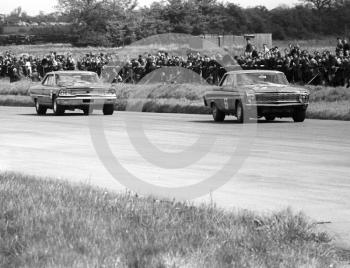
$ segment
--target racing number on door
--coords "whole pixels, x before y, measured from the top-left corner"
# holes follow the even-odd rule
[[[228,98],[224,98],[224,106],[227,111],[229,108],[228,102]]]

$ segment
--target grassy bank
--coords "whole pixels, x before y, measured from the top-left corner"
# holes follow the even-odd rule
[[[6,78],[1,78],[0,81],[0,96],[7,95],[11,95],[16,96],[20,95],[21,96],[25,96],[29,94],[29,89],[32,83],[30,80],[24,79],[20,81],[14,83],[10,83],[10,80]]]
[[[131,110],[149,112],[191,113],[198,114],[208,114],[212,111],[203,105],[203,96],[206,91],[214,87],[210,86],[183,84],[178,84],[164,85],[158,84],[156,85],[148,85],[144,86],[136,85],[118,85],[116,88],[118,93],[119,101],[118,110]],[[307,118],[317,119],[350,120],[350,89],[343,87],[308,86],[306,87],[310,92],[310,104],[307,113]]]
[[[210,109],[203,106],[203,96],[205,92],[213,88],[213,86],[196,84],[156,84],[144,85],[118,84],[114,86],[117,92],[118,98],[117,110],[123,111],[127,110],[149,112],[204,114],[210,113]],[[307,115],[308,118],[321,119],[350,120],[350,89],[343,87],[306,86],[310,91],[310,103]],[[31,82],[26,80],[14,83],[10,83],[6,80],[0,80],[0,105],[13,106],[33,106],[33,102],[28,95],[28,90]]]
[[[318,102],[311,102],[307,111],[307,118],[314,119],[338,120],[343,120],[350,121],[350,103],[349,101],[345,101],[329,102],[322,101]]]
[[[154,55],[161,51],[166,51],[171,55],[176,55],[185,56],[191,48],[194,49],[190,44],[193,39],[181,34],[172,34],[172,35],[161,38],[157,36],[150,37],[135,42],[131,45],[123,47],[75,47],[69,44],[47,44],[25,45],[9,45],[1,46],[2,51],[10,51],[16,55],[27,54],[40,57],[51,54],[54,50],[58,55],[62,54],[66,56],[68,52],[77,60],[89,53],[98,54],[102,53],[112,55],[112,62],[119,59],[124,60],[132,58],[136,58],[141,54],[146,56],[149,52]],[[198,51],[202,54],[211,56],[219,53],[223,55],[228,53],[222,48],[220,48],[215,44],[205,39],[201,48],[197,47],[194,51]]]
[[[129,194],[116,194],[83,185],[73,186],[67,183],[40,179],[12,173],[0,173],[0,267],[184,267],[334,267],[340,260],[327,234],[316,230],[315,226],[303,214],[293,214],[289,209],[266,217],[247,211],[227,212],[213,206],[195,206],[151,198],[142,198]]]
[[[30,55],[41,56],[48,54],[55,50],[59,54],[65,54],[68,52],[72,54],[76,58],[91,52],[95,54],[102,53],[117,54],[121,56],[125,54],[135,57],[143,53],[155,53],[161,50],[167,51],[171,54],[177,54],[181,47],[181,43],[188,43],[188,39],[179,40],[180,35],[172,34],[173,40],[163,40],[163,45],[159,44],[159,38],[155,37],[150,37],[136,42],[131,46],[127,46],[123,48],[109,47],[75,47],[69,44],[58,44],[54,43],[48,44],[24,45],[11,45],[1,46],[2,51],[11,51],[16,54],[29,53]],[[320,39],[300,40],[273,40],[273,46],[278,46],[282,52],[291,43],[300,45],[302,49],[306,49],[312,52],[316,50],[320,51],[327,50],[334,52],[336,43],[336,36],[330,36],[328,37],[324,37]],[[203,54],[207,53],[207,54],[211,55],[213,50],[220,50],[217,46],[208,42],[204,42],[204,49],[197,48],[197,50],[202,51]],[[181,54],[186,56],[186,53]]]
[[[0,106],[9,106],[28,107],[34,107],[34,103],[33,102],[29,96],[10,95],[0,95]]]

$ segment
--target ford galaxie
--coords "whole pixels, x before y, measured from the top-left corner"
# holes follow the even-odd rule
[[[55,115],[62,115],[67,110],[81,109],[85,115],[91,114],[94,108],[98,108],[102,109],[104,115],[113,115],[115,105],[117,98],[115,90],[108,85],[101,83],[97,74],[93,72],[81,71],[58,71],[47,73],[46,75],[41,83],[32,86],[29,91],[30,95],[34,102],[37,114],[42,115],[46,114],[47,109],[52,109]]]

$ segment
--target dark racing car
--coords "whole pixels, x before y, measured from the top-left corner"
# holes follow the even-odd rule
[[[226,115],[232,115],[236,116],[238,121],[242,123],[252,117],[265,117],[266,120],[271,121],[278,117],[292,117],[295,122],[303,122],[305,119],[306,111],[309,101],[309,93],[306,89],[290,85],[285,77],[284,73],[278,71],[262,70],[240,70],[226,73],[220,83],[219,88],[205,93],[204,100],[205,105],[211,107],[214,121],[223,121]]]

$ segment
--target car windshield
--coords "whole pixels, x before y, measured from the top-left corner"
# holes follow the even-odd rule
[[[237,74],[237,84],[240,85],[248,85],[265,83],[268,84],[270,83],[287,85],[288,83],[287,79],[283,73],[244,73],[240,74]]]
[[[91,73],[84,73],[86,74],[80,73],[82,74],[78,73],[71,74],[73,73],[68,73],[66,74],[58,74],[56,75],[57,83],[65,83],[63,84],[70,83],[98,83],[99,81],[97,74]]]

